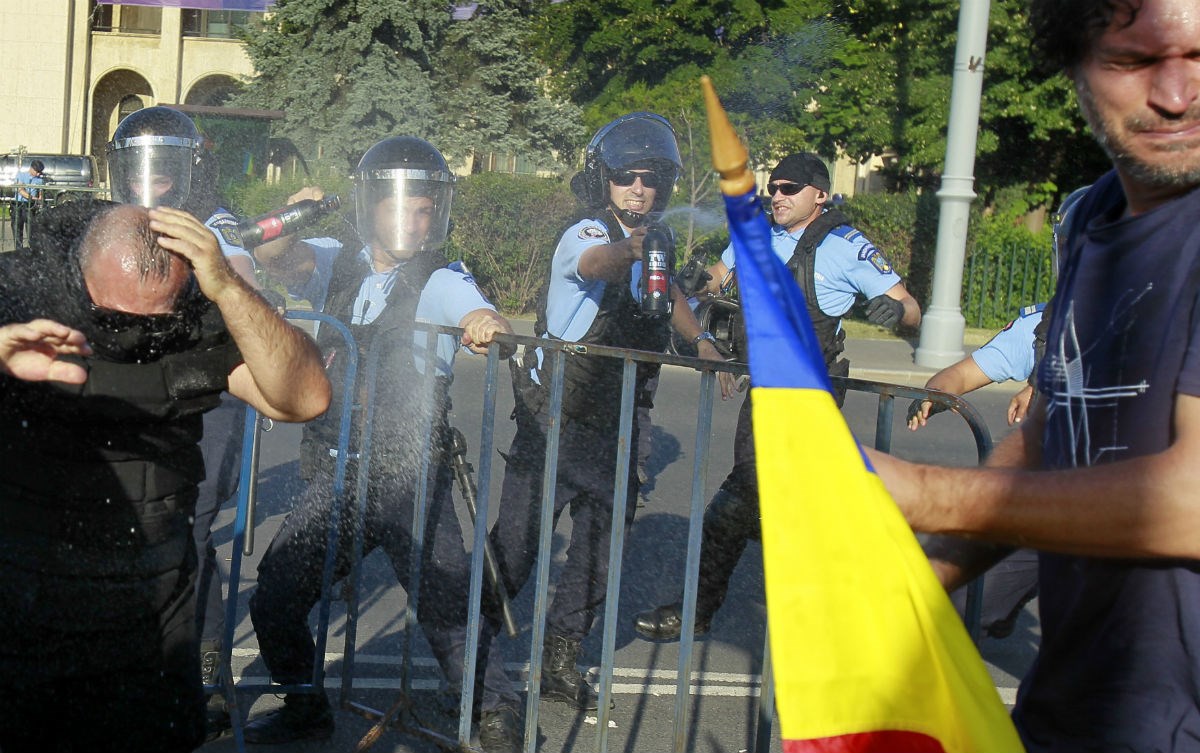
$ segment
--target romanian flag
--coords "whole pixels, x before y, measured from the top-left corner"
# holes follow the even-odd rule
[[[871,467],[836,406],[814,330],[795,279],[772,251],[769,226],[757,198],[746,156],[707,78],[703,80],[715,165],[722,179],[748,339],[768,618],[784,753],[1005,753],[1022,750],[1021,743],[981,659],[904,518]]]

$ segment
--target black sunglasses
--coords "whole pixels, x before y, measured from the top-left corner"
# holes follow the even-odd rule
[[[805,186],[801,184],[793,183],[769,183],[767,186],[767,192],[769,196],[773,197],[777,192],[781,192],[784,196],[791,196],[800,192]]]
[[[608,175],[608,180],[613,184],[619,187],[628,187],[633,185],[636,180],[640,178],[644,187],[650,189],[656,189],[661,187],[665,182],[664,178],[658,174],[653,172],[635,172],[627,170],[615,171]]]

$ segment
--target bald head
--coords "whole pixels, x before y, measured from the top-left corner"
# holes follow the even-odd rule
[[[80,264],[86,286],[93,303],[99,307],[141,315],[171,313],[188,280],[190,269],[182,258],[160,246],[155,233],[150,229],[148,210],[140,206],[124,204],[114,207],[94,217],[89,224],[80,245]]]

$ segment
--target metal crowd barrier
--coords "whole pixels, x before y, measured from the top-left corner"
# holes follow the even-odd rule
[[[525,751],[533,753],[537,744],[542,656],[548,606],[554,494],[558,463],[564,368],[569,357],[620,358],[623,370],[616,477],[613,493],[613,520],[624,521],[629,503],[626,480],[633,451],[630,441],[634,417],[637,363],[660,363],[699,371],[700,387],[697,402],[681,636],[675,694],[673,751],[686,750],[702,523],[707,497],[705,486],[709,465],[716,371],[746,375],[745,365],[513,335],[500,335],[496,341],[506,346],[541,347],[546,356],[545,373],[550,374],[546,448],[525,707]],[[359,584],[370,445],[376,351],[368,355],[368,391],[363,409],[366,426],[358,459],[352,571],[348,578],[345,647],[338,705],[377,722],[357,750],[367,750],[386,728],[393,727],[428,738],[450,750],[469,750],[478,646],[494,445],[500,348],[493,344],[487,355],[483,400],[475,522],[473,529],[467,636],[456,741],[431,730],[407,723],[403,716],[411,689],[412,637],[416,622],[428,488],[431,426],[426,425],[413,527],[413,546],[407,591],[400,698],[392,708],[382,712],[352,700]],[[342,422],[335,476],[335,504],[327,546],[317,632],[313,681],[295,686],[240,683],[227,687],[237,749],[245,750],[237,692],[324,692],[325,658],[341,505],[347,493],[345,483],[354,389],[342,394]],[[247,410],[243,465],[234,530],[223,661],[226,678],[232,678],[231,661],[243,555],[251,555],[259,423],[255,410]],[[925,399],[944,406],[962,417],[972,432],[980,461],[991,451],[991,436],[981,416],[968,402],[948,393],[834,376],[835,386],[878,396],[874,448],[890,451],[895,399]],[[610,561],[603,625],[596,751],[607,751],[620,589],[626,525],[613,525],[609,551]],[[769,750],[773,720],[773,693],[768,642],[764,635],[763,666],[752,749],[758,753]],[[437,334],[462,335],[459,328],[426,326],[426,376],[423,395],[431,397]],[[978,643],[981,586],[977,580],[968,596],[967,625]],[[311,320],[336,327],[348,345],[354,340],[348,328],[328,315],[291,311],[288,318]],[[347,347],[346,384],[353,384],[358,367],[354,347]]]
[[[36,210],[67,203],[83,196],[104,199],[109,198],[109,189],[105,187],[91,187],[66,184],[47,184],[34,187],[42,193],[33,203]],[[16,238],[10,238],[11,227],[13,219],[13,206],[16,202],[16,185],[0,186],[0,252],[12,250],[7,245]]]

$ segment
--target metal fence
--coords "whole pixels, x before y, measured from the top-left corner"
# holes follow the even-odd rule
[[[364,421],[371,422],[374,351],[360,364],[352,347],[348,348],[346,384],[353,384],[357,369],[367,368],[368,387],[361,405],[354,407],[355,389],[337,397],[342,400],[341,435],[335,473],[335,496],[356,501],[345,508],[356,516],[354,542],[355,565],[345,587],[334,592],[331,574],[338,540],[336,511],[329,534],[321,602],[317,608],[316,664],[311,683],[290,686],[232,681],[231,660],[244,557],[253,553],[260,420],[253,409],[247,411],[242,475],[235,521],[223,659],[226,697],[230,702],[237,748],[243,751],[242,713],[260,694],[284,692],[324,692],[325,657],[332,600],[346,599],[345,644],[337,706],[377,721],[357,750],[366,750],[385,729],[397,728],[433,741],[448,750],[470,750],[474,687],[467,681],[461,691],[457,739],[449,739],[405,716],[412,672],[411,636],[415,630],[423,527],[427,489],[421,484],[414,510],[414,551],[407,585],[400,698],[388,711],[371,708],[355,699],[355,663],[361,550],[367,474],[372,452],[368,443],[358,449],[357,487],[352,493],[345,487],[351,417],[358,410]],[[742,375],[747,369],[739,364],[717,364],[683,357],[510,335],[497,338],[504,346],[542,347],[550,380],[546,455],[542,483],[542,503],[526,688],[525,750],[531,753],[537,748],[542,650],[548,604],[554,490],[557,473],[565,362],[571,358],[618,358],[623,366],[616,477],[625,478],[632,460],[631,433],[634,420],[636,367],[640,363],[657,363],[694,370],[699,380],[691,474],[690,509],[683,602],[684,620],[676,678],[672,749],[679,753],[687,748],[696,602],[702,520],[707,496],[705,484],[710,457],[716,369]],[[510,386],[500,378],[500,347],[493,345],[487,357],[482,404],[479,446],[477,487],[470,490],[476,506],[473,530],[465,538],[473,543],[464,678],[474,677],[478,646],[489,504],[491,496],[498,391]],[[874,447],[883,451],[891,450],[895,399],[928,399],[963,417],[974,439],[976,454],[980,461],[991,450],[991,438],[983,419],[969,403],[947,393],[849,378],[833,378],[849,391],[877,396]],[[610,562],[603,625],[595,751],[607,751],[614,672],[616,634],[626,526],[614,524],[609,545]],[[769,749],[774,715],[768,644],[764,634],[762,648],[763,677],[751,714],[757,720],[751,749],[758,753]],[[347,327],[324,314],[289,312],[289,318],[316,321],[336,328],[349,343],[353,339]],[[615,484],[612,517],[622,521],[630,503],[624,483]],[[979,589],[975,583],[968,601],[968,625],[978,641]],[[437,334],[462,335],[460,328],[430,327],[425,331],[428,364]],[[421,458],[423,471],[429,467],[428,439]],[[432,390],[433,378],[426,378],[423,389]]]
[[[997,329],[1012,319],[1020,308],[1036,303],[1048,301],[1054,292],[1055,280],[1052,257],[1049,251],[1018,243],[1007,243],[998,250],[975,249],[968,257],[961,302],[963,315],[968,325],[980,328]]]

